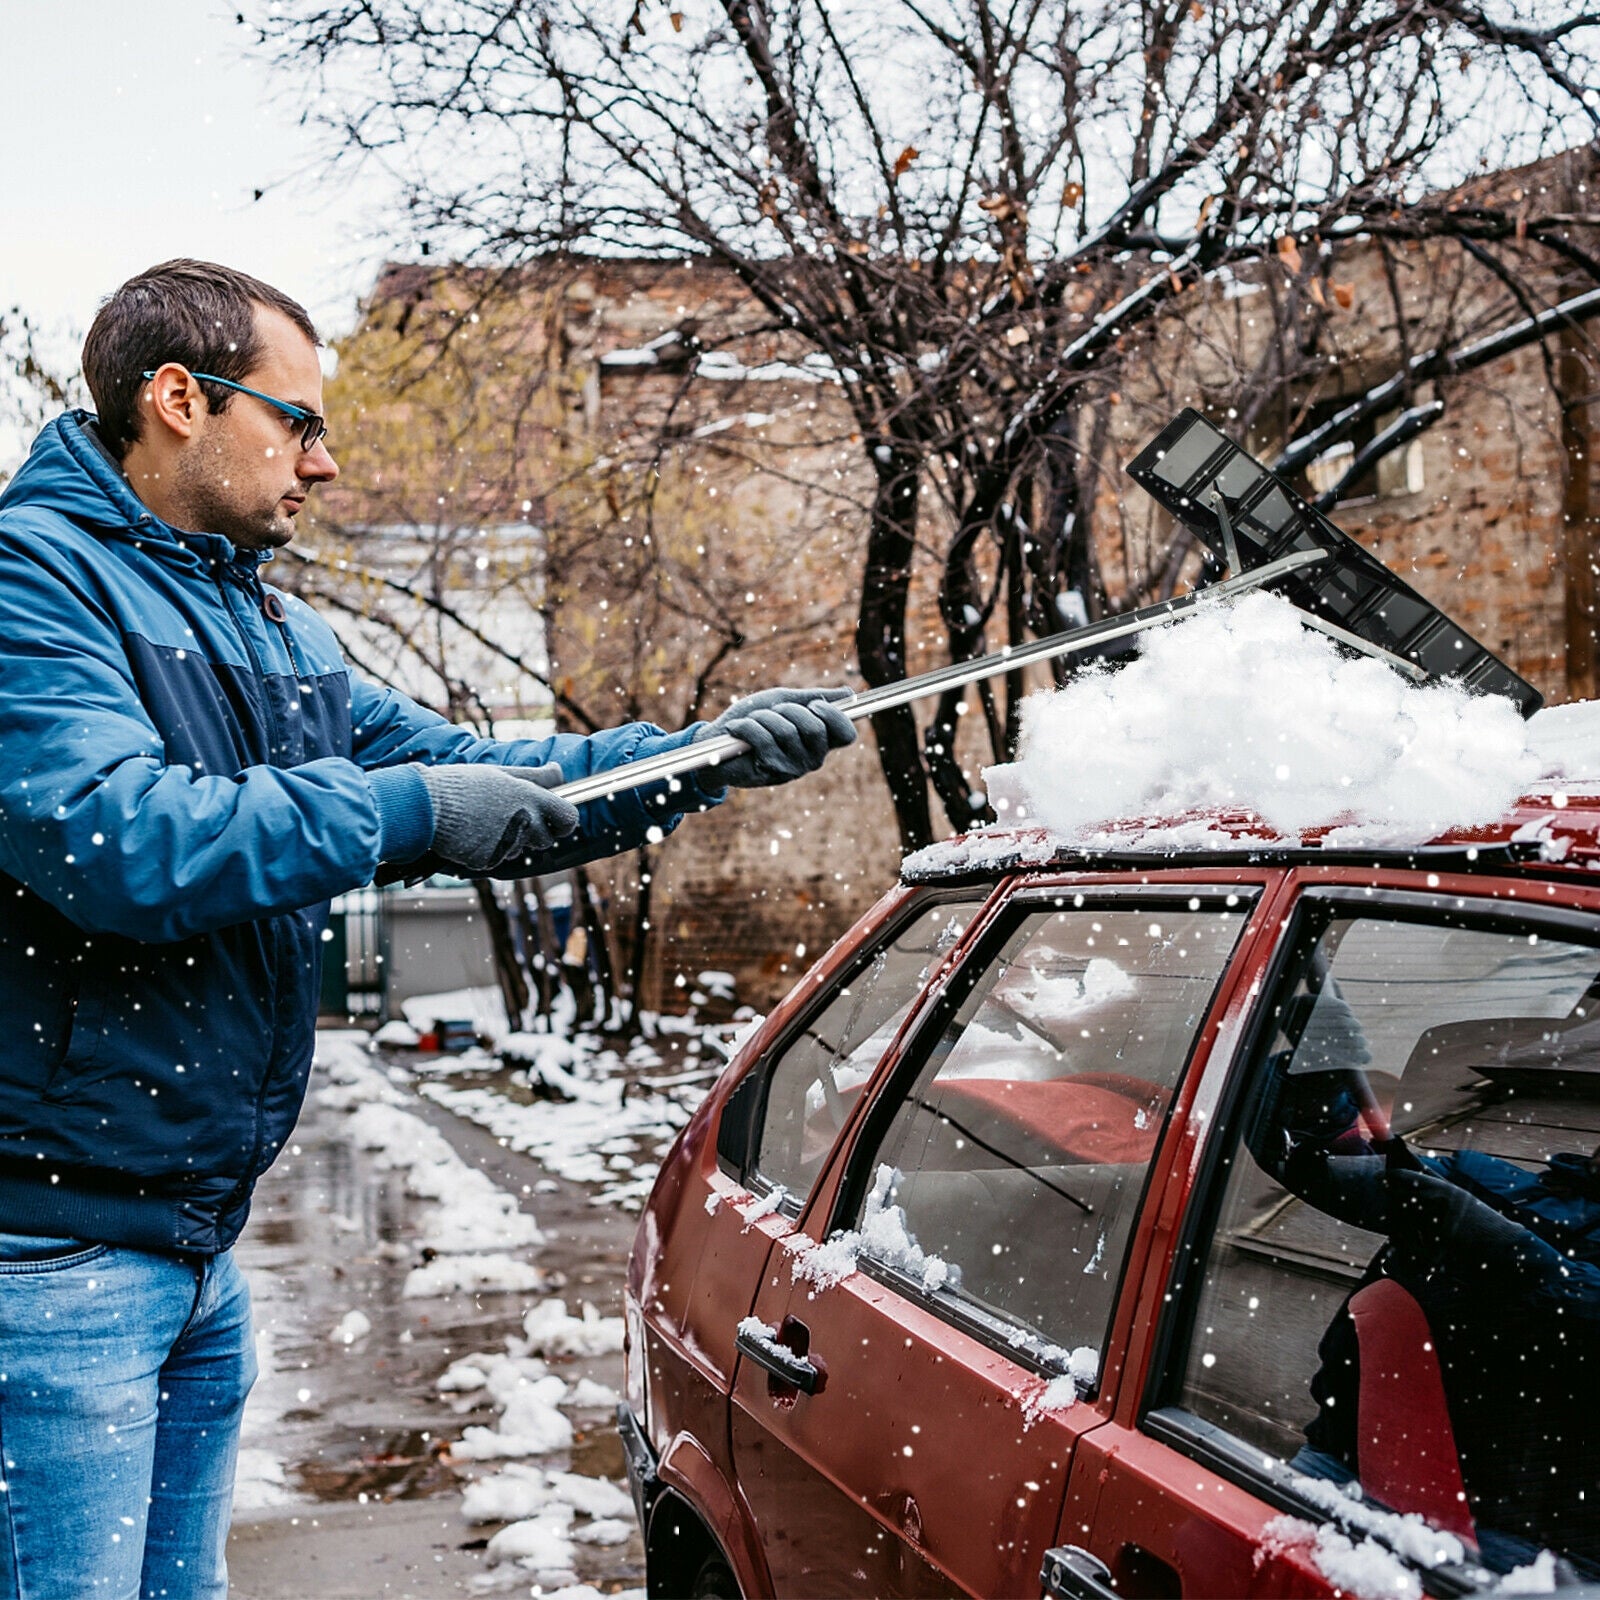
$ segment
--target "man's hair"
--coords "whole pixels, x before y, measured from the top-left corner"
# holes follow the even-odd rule
[[[101,436],[111,453],[120,461],[140,433],[139,397],[145,372],[170,362],[237,382],[246,379],[262,353],[253,315],[257,304],[285,314],[315,344],[321,343],[306,309],[282,292],[247,274],[214,263],[180,258],[153,267],[127,281],[101,304],[86,339],[82,359],[85,378],[95,403]],[[234,391],[202,381],[200,386],[213,413],[226,410]]]

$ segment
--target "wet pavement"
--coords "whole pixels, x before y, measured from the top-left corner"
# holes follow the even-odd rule
[[[425,1260],[417,1241],[425,1204],[404,1194],[405,1170],[385,1169],[345,1133],[346,1113],[322,1107],[312,1095],[289,1150],[263,1181],[237,1255],[252,1284],[262,1372],[246,1415],[230,1562],[234,1600],[341,1600],[345,1597],[531,1593],[532,1573],[487,1565],[484,1546],[501,1524],[470,1525],[461,1515],[461,1490],[504,1463],[454,1463],[448,1449],[469,1424],[492,1425],[496,1414],[483,1391],[441,1395],[436,1382],[452,1362],[475,1352],[504,1352],[527,1309],[556,1292],[574,1313],[587,1300],[604,1316],[620,1316],[626,1260],[637,1218],[633,1213],[592,1203],[595,1187],[554,1178],[537,1162],[504,1147],[493,1135],[420,1098],[403,1108],[441,1130],[456,1152],[533,1211],[545,1242],[513,1253],[549,1274],[542,1293],[460,1293],[445,1299],[403,1299],[406,1274]],[[621,1449],[608,1410],[572,1411],[573,1448],[536,1458],[537,1466],[625,1482]],[[636,1529],[625,1545],[577,1546],[574,1567],[580,1579],[607,1593],[643,1587],[643,1546]],[[569,1383],[585,1376],[620,1392],[623,1358],[613,1355],[549,1361]],[[352,1311],[366,1317],[371,1330],[345,1344],[333,1332]]]

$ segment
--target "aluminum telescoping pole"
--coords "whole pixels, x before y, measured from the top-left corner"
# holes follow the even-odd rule
[[[973,661],[958,663],[862,693],[835,706],[852,720],[862,720],[878,713],[1034,663],[1059,658],[1105,642],[1161,626],[1206,604],[1233,598],[1329,558],[1323,550],[1295,552],[1210,587],[1120,616],[1021,645]],[[576,804],[610,796],[719,765],[750,748],[741,739],[719,734],[681,748],[559,786],[554,792]],[[1412,678],[1426,676],[1417,666],[1339,629],[1336,635],[1356,649],[1377,655]],[[1321,621],[1307,615],[1306,620],[1318,627]]]

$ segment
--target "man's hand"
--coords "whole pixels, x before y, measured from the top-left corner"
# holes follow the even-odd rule
[[[696,733],[696,741],[717,734],[729,734],[750,745],[750,750],[706,770],[707,781],[739,787],[772,786],[790,781],[820,768],[829,750],[846,746],[856,741],[855,727],[832,703],[850,698],[853,692],[845,688],[775,688],[738,700],[713,722]]]
[[[562,769],[554,763],[533,767],[462,763],[422,766],[421,775],[433,806],[435,827],[430,853],[468,874],[484,874],[546,850],[578,828],[579,815],[574,805],[549,790],[563,781]]]

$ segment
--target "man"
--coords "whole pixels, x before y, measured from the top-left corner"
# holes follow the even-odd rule
[[[1316,1411],[1304,1427],[1305,1444],[1289,1465],[1311,1476],[1347,1483],[1361,1477],[1363,1408],[1358,1308],[1363,1289],[1390,1278],[1415,1300],[1427,1323],[1429,1351],[1436,1353],[1463,1485],[1480,1556],[1500,1573],[1535,1560],[1545,1545],[1558,1550],[1587,1576],[1600,1572],[1600,1527],[1592,1510],[1600,1458],[1587,1429],[1570,1426],[1593,1379],[1588,1369],[1600,1310],[1600,1154],[1552,1153],[1538,1171],[1471,1146],[1424,1155],[1391,1130],[1363,1071],[1373,1058],[1361,1022],[1331,980],[1297,1000],[1301,1030],[1295,1049],[1279,1054],[1245,1129],[1256,1162],[1286,1188],[1322,1212],[1388,1239],[1334,1314],[1318,1346],[1320,1365],[1310,1385]],[[1423,1450],[1405,1464],[1425,1478],[1436,1469]],[[1521,1116],[1536,1122],[1537,1090],[1528,1090]]]
[[[303,308],[268,285],[216,265],[175,260],[131,279],[98,312],[83,353],[98,417],[72,412],[47,428],[0,502],[0,1139],[0,1596],[214,1596],[226,1593],[224,1550],[240,1411],[254,1375],[247,1292],[230,1256],[257,1181],[295,1125],[312,1056],[321,934],[330,897],[409,863],[443,864],[470,876],[541,871],[631,848],[723,798],[705,775],[574,808],[549,786],[681,745],[715,728],[752,746],[716,770],[715,782],[758,786],[798,777],[855,735],[826,690],[772,690],[677,735],[637,723],[588,738],[488,742],[350,674],[330,630],[304,605],[261,581],[312,489],[338,474],[324,435],[317,336]]]

